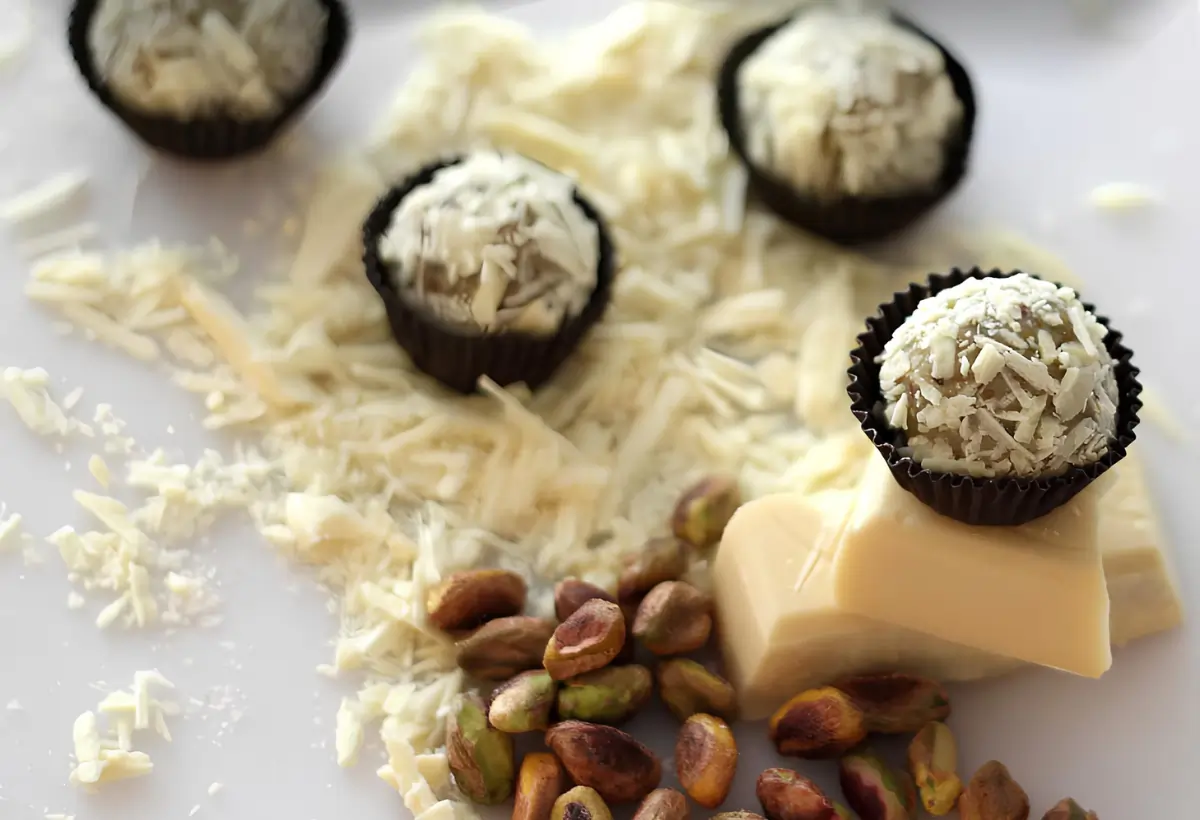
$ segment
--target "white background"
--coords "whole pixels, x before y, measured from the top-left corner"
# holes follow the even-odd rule
[[[324,680],[312,670],[327,659],[334,626],[323,594],[237,522],[228,522],[197,547],[218,570],[226,623],[173,636],[94,629],[95,603],[78,613],[66,610],[67,581],[51,550],[45,566],[25,568],[19,554],[0,554],[0,705],[16,698],[22,709],[0,711],[0,820],[24,820],[63,810],[86,820],[183,819],[197,803],[200,818],[388,818],[404,816],[403,804],[373,775],[379,753],[369,746],[358,769],[342,772],[333,763],[332,718],[339,697],[353,685]],[[1086,294],[1124,330],[1149,383],[1190,428],[1200,423],[1200,390],[1193,365],[1197,341],[1196,229],[1198,218],[1197,13],[1177,1],[1106,2],[1122,13],[1105,25],[1083,25],[1063,1],[913,0],[901,4],[954,46],[973,70],[983,109],[972,177],[939,222],[1012,229],[1062,254],[1087,281]],[[1040,671],[955,690],[956,723],[966,769],[993,757],[1005,761],[1034,798],[1035,815],[1069,792],[1109,819],[1192,816],[1200,757],[1200,633],[1190,627],[1117,653],[1114,669],[1098,683]],[[151,158],[91,100],[76,77],[63,45],[67,0],[33,0],[36,44],[17,64],[0,71],[0,199],[70,167],[94,174],[87,207],[112,247],[147,237],[202,240],[215,232],[245,255],[244,286],[263,281],[279,263],[269,244],[246,240],[243,219],[279,220],[290,206],[282,192],[307,176],[302,163],[270,157],[222,169],[191,169]],[[110,401],[141,443],[191,457],[222,440],[199,432],[193,398],[170,386],[161,372],[51,330],[52,316],[26,302],[20,291],[27,273],[10,235],[0,234],[0,366],[45,367],[63,387],[86,387],[83,407]],[[153,776],[90,796],[68,788],[71,721],[102,696],[92,685],[127,686],[135,669],[157,667],[179,684],[181,696],[233,703],[223,711],[205,708],[174,724],[175,743],[146,742],[157,768]],[[356,0],[357,35],[351,55],[328,93],[300,127],[311,155],[360,141],[409,68],[409,20],[428,3]],[[90,484],[84,451],[59,455],[0,408],[0,499],[25,516],[28,530],[40,538],[63,524],[86,524],[69,497],[72,489]],[[1196,445],[1172,443],[1145,424],[1142,437],[1193,613],[1200,602],[1195,505],[1200,493]],[[1162,192],[1161,206],[1120,216],[1097,212],[1086,203],[1092,186],[1114,179],[1141,182]],[[557,29],[595,18],[612,3],[565,0],[522,5],[514,14],[543,28]],[[771,761],[760,726],[743,729],[742,777],[728,807],[753,809],[753,777]],[[0,42],[19,18],[26,0],[0,0]],[[669,723],[647,718],[640,727],[670,748]],[[215,798],[205,792],[214,780],[226,785]],[[828,766],[804,769],[828,777]]]

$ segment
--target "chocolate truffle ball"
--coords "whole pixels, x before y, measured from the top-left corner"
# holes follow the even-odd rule
[[[122,103],[142,112],[186,120],[219,115],[250,119],[276,116],[305,88],[317,71],[329,21],[328,8],[316,0],[99,0],[87,34],[94,69]]]
[[[576,201],[573,181],[531,160],[515,154],[480,152],[439,170],[430,182],[413,190],[399,203],[379,244],[379,257],[389,265],[399,297],[460,331],[482,334],[514,332],[537,336],[552,335],[569,319],[581,313],[597,287],[599,248],[598,228]]]
[[[1021,273],[1009,277],[971,279],[923,300],[886,345],[878,361],[887,422],[906,437],[904,452],[928,470],[982,477],[1047,478],[1099,460],[1107,451],[1116,431],[1118,394],[1113,361],[1104,343],[1106,328],[1084,307],[1073,290]]]
[[[748,153],[754,163],[813,199],[834,200],[846,197],[886,197],[924,191],[936,187],[942,175],[949,143],[960,134],[964,118],[963,105],[946,70],[944,55],[934,42],[884,16],[820,7],[803,11],[763,43],[743,64],[738,75],[740,114]]]

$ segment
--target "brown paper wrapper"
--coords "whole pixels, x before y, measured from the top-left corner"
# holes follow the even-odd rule
[[[149,146],[166,153],[191,160],[206,161],[228,159],[257,152],[267,147],[280,132],[308,106],[329,80],[344,55],[350,39],[351,29],[348,11],[340,0],[320,0],[328,12],[325,39],[316,70],[306,86],[272,118],[244,119],[227,116],[209,116],[185,120],[145,112],[124,104],[105,82],[96,69],[88,42],[88,31],[100,0],[77,0],[70,15],[68,26],[68,46],[79,71],[98,100]]]
[[[417,368],[464,395],[475,392],[480,376],[487,376],[501,385],[523,382],[532,390],[546,382],[579,344],[588,330],[601,319],[609,304],[616,267],[615,252],[606,223],[593,205],[576,192],[575,201],[600,230],[597,288],[581,313],[566,320],[556,333],[544,337],[508,331],[490,334],[471,333],[445,322],[401,298],[394,285],[389,266],[379,257],[378,242],[389,226],[393,212],[411,190],[429,183],[439,169],[461,162],[461,156],[428,164],[382,197],[367,218],[363,227],[365,273],[385,304],[393,335]]]
[[[1018,526],[1043,516],[1066,503],[1123,458],[1135,437],[1142,387],[1137,378],[1139,371],[1131,362],[1132,352],[1122,344],[1122,337],[1103,316],[1095,318],[1109,330],[1104,342],[1113,360],[1119,395],[1117,430],[1108,452],[1094,464],[1072,468],[1062,475],[1042,479],[980,478],[929,471],[899,451],[904,442],[904,434],[891,428],[884,417],[877,358],[892,335],[914,311],[921,300],[971,278],[1006,277],[1016,272],[984,271],[976,268],[966,271],[956,269],[945,275],[932,275],[925,285],[911,285],[907,291],[896,293],[892,302],[882,305],[877,315],[867,321],[867,331],[858,337],[858,346],[851,353],[849,393],[853,412],[900,485],[938,513],[971,525]],[[1093,307],[1085,303],[1086,309],[1095,314]]]
[[[747,169],[750,192],[781,218],[802,229],[844,245],[852,245],[881,240],[905,230],[929,212],[952,192],[965,177],[977,112],[975,94],[968,72],[960,61],[937,40],[905,18],[892,14],[895,22],[927,39],[941,51],[954,89],[963,106],[963,123],[956,137],[946,148],[947,154],[942,175],[933,188],[906,195],[878,197],[849,196],[831,200],[812,197],[754,163],[748,152],[740,112],[738,74],[743,63],[772,35],[789,22],[791,18],[752,32],[736,42],[725,58],[717,78],[718,114],[732,150]]]

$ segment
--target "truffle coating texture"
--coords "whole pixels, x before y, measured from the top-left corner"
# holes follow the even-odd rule
[[[933,187],[942,175],[947,146],[962,126],[964,111],[947,73],[943,54],[933,42],[883,16],[819,8],[804,11],[773,35],[744,63],[738,77],[740,106],[749,155],[759,165],[810,196],[832,200],[848,196],[881,197],[911,193]]]
[[[584,309],[598,282],[599,231],[575,200],[574,184],[568,178],[520,155],[481,151],[438,171],[431,182],[412,191],[401,201],[379,246],[380,257],[391,265],[399,296],[462,332],[482,334],[509,331],[548,336]]]
[[[1116,432],[1118,395],[1114,364],[1104,343],[1106,329],[1082,304],[1073,290],[1021,273],[1009,277],[972,279],[923,300],[888,342],[878,360],[887,422],[906,437],[904,452],[929,470],[980,477],[1049,478],[1096,461],[1106,453]]]

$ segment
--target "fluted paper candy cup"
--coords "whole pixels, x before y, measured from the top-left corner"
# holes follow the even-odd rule
[[[263,150],[315,99],[331,77],[345,54],[351,35],[349,14],[344,4],[338,0],[318,0],[327,10],[327,20],[317,66],[308,82],[287,100],[280,111],[269,117],[241,118],[223,114],[183,119],[166,114],[147,112],[124,103],[105,81],[97,69],[89,42],[89,29],[102,0],[78,0],[72,10],[68,25],[68,45],[79,72],[97,99],[143,141],[157,150],[186,159],[208,161],[229,159]]]
[[[884,239],[899,233],[914,224],[947,197],[965,177],[974,130],[977,108],[974,90],[966,68],[953,54],[934,38],[906,18],[893,14],[894,21],[933,43],[942,53],[947,74],[963,109],[963,120],[955,138],[947,145],[943,173],[932,188],[907,194],[891,196],[845,196],[831,200],[820,199],[802,191],[756,163],[749,155],[740,106],[738,74],[745,61],[774,34],[790,22],[790,18],[751,32],[735,43],[728,53],[719,71],[717,82],[718,114],[732,150],[748,171],[748,191],[780,217],[795,226],[844,245],[853,245]]]
[[[851,353],[848,388],[852,411],[900,486],[941,515],[972,525],[1017,526],[1044,516],[1066,503],[1124,458],[1134,439],[1139,419],[1141,385],[1137,378],[1139,371],[1132,363],[1132,353],[1122,342],[1122,335],[1111,327],[1109,320],[1096,314],[1097,321],[1109,331],[1103,341],[1112,359],[1118,390],[1117,430],[1104,456],[1089,465],[1072,467],[1062,474],[1038,479],[1009,477],[983,478],[933,471],[922,467],[917,461],[903,453],[904,433],[891,427],[882,413],[885,404],[880,385],[880,366],[877,361],[889,339],[914,311],[922,300],[972,278],[1007,277],[1017,272],[983,271],[977,268],[932,275],[926,284],[914,284],[880,307],[878,314],[867,321],[867,330],[858,337],[858,345]],[[1084,304],[1085,309],[1095,315],[1092,305]]]
[[[480,377],[487,376],[501,386],[521,382],[533,390],[545,383],[578,346],[589,329],[603,317],[610,301],[616,265],[614,248],[607,225],[595,207],[576,190],[573,200],[598,227],[599,249],[596,287],[580,314],[567,317],[555,333],[543,336],[513,331],[489,333],[471,332],[452,325],[402,298],[395,286],[391,266],[379,256],[379,241],[388,229],[394,211],[411,191],[432,181],[438,171],[461,161],[461,156],[434,162],[419,170],[382,197],[365,221],[363,234],[366,275],[384,303],[393,335],[417,368],[454,390],[468,395],[476,390]]]

